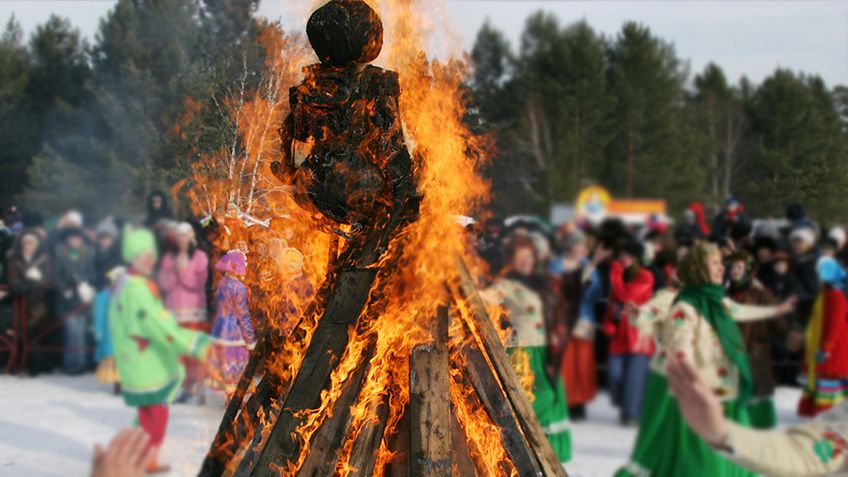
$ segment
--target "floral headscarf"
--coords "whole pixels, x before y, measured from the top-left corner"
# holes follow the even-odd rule
[[[217,270],[226,273],[231,273],[240,276],[244,276],[246,273],[246,256],[243,251],[236,249],[230,251],[225,255],[216,263],[215,268]]]
[[[710,274],[706,263],[709,256],[720,252],[717,246],[709,242],[699,241],[693,247],[684,257],[680,263],[677,270],[678,278],[683,285],[692,285],[690,286],[711,284]]]

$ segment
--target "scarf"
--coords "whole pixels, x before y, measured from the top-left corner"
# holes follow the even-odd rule
[[[730,315],[723,303],[725,289],[720,285],[702,284],[700,285],[685,285],[679,294],[677,300],[687,303],[695,308],[713,328],[717,335],[723,350],[730,360],[738,369],[740,377],[738,402],[746,403],[752,392],[753,384],[752,374],[748,360],[744,341],[737,324]]]

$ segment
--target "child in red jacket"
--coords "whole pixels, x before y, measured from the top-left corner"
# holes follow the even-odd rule
[[[650,360],[654,350],[652,338],[642,336],[637,328],[629,323],[628,316],[653,297],[654,278],[650,271],[642,266],[644,248],[642,244],[635,240],[622,247],[619,259],[612,263],[610,269],[610,279],[611,295],[603,325],[603,330],[610,340],[608,361],[607,366],[610,394],[614,405],[620,408],[620,422],[627,427],[636,424],[640,417],[645,386],[648,376]]]
[[[848,387],[848,318],[848,305],[844,292],[846,273],[834,258],[824,256],[817,265],[818,277],[823,286],[815,303],[810,321],[807,328],[805,358],[805,365],[807,376],[807,384],[798,407],[799,416],[812,417],[827,410],[844,399],[844,394]]]

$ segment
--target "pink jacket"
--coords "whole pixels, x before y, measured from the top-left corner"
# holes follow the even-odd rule
[[[177,270],[177,255],[172,253],[165,254],[161,263],[158,279],[161,290],[165,298],[166,307],[173,312],[177,320],[181,324],[206,322],[206,311],[207,307],[206,292],[206,286],[208,275],[208,259],[205,253],[197,249],[185,268]]]

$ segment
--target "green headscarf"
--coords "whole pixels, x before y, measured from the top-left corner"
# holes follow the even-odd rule
[[[710,281],[707,259],[712,255],[720,252],[715,245],[699,241],[683,259],[678,269],[678,275],[683,285],[676,300],[687,303],[694,307],[714,329],[724,352],[739,371],[739,391],[738,402],[745,404],[751,395],[753,387],[753,380],[744,342],[738,326],[723,303],[725,290],[723,286],[714,284]]]

